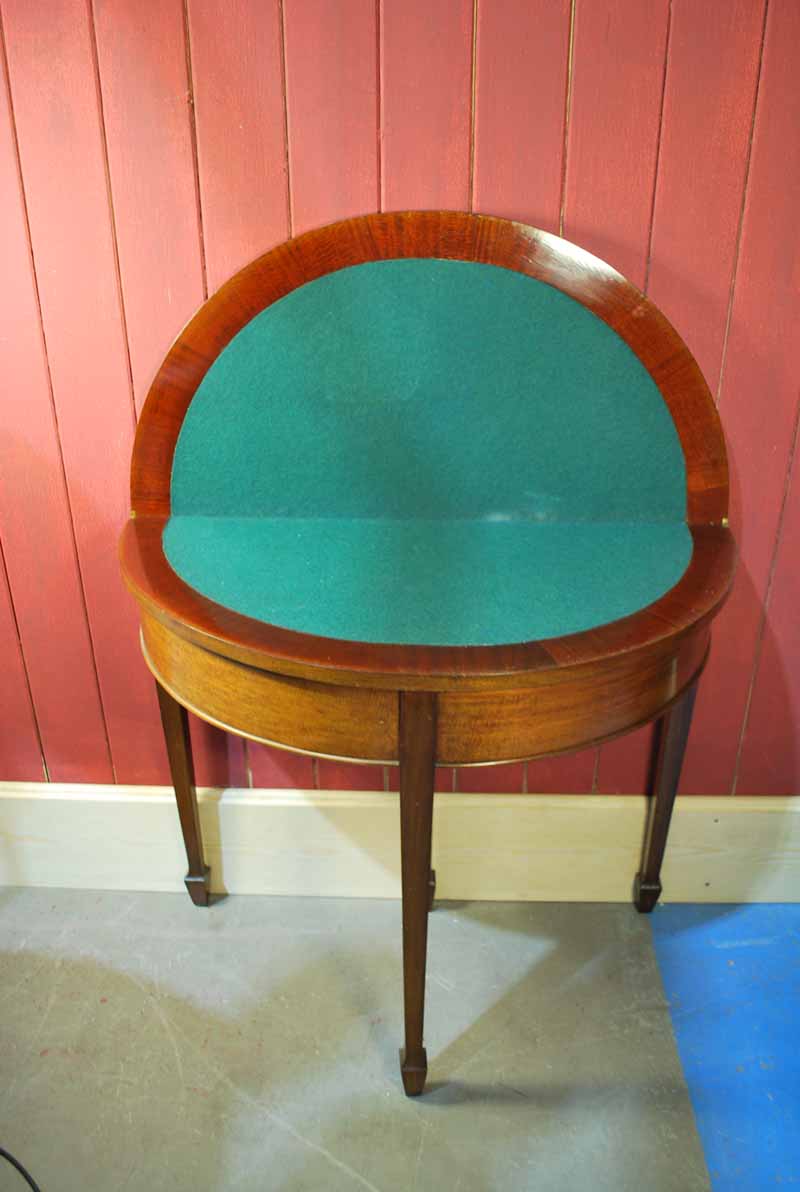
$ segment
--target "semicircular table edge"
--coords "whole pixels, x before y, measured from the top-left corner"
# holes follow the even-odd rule
[[[660,311],[610,266],[558,237],[506,220],[455,212],[400,212],[352,218],[288,241],[251,263],[209,299],[176,338],[152,386],[138,424],[131,469],[131,515],[119,548],[124,579],[139,604],[144,660],[154,675],[188,863],[187,888],[196,905],[208,905],[211,878],[203,853],[186,710],[247,738],[321,756],[399,764],[405,1035],[400,1071],[409,1096],[423,1092],[427,1069],[423,1030],[428,915],[436,885],[430,862],[435,764],[474,765],[544,756],[586,747],[658,719],[650,808],[640,869],[634,880],[634,905],[651,912],[661,892],[660,872],[699,677],[708,655],[711,623],[731,588],[737,552],[728,525],[728,470],[723,434],[713,400],[692,354]],[[191,404],[229,344],[262,312],[320,278],[375,261],[421,260],[485,263],[544,283],[577,302],[619,337],[657,389],[671,417],[685,467],[688,565],[650,593],[649,602],[599,624],[574,620],[569,632],[517,641],[484,640],[419,640],[419,629],[400,642],[376,629],[371,640],[348,637],[340,608],[329,616],[327,633],[317,631],[313,603],[301,628],[262,620],[259,604],[230,599],[225,584],[194,586],[164,543],[173,509],[176,450]],[[204,540],[194,556],[201,581],[225,540],[224,527]],[[429,558],[440,542],[464,541],[462,530],[435,526]],[[315,528],[317,544],[332,527]],[[438,638],[447,637],[447,624],[439,619]],[[423,442],[436,438],[433,422]],[[479,483],[468,499],[481,500]],[[245,505],[232,513],[253,515]]]

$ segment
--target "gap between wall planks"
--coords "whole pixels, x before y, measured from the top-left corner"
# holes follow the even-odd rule
[[[701,792],[730,791],[746,707],[752,691],[737,790],[784,792],[797,788],[793,655],[797,528],[793,502],[786,502],[782,545],[775,555],[796,409],[792,323],[796,251],[798,88],[790,60],[799,18],[794,0],[769,0],[752,158],[749,149],[765,7],[763,0],[708,3],[653,0],[455,2],[435,6],[343,0],[343,4],[186,0],[186,28],[181,30],[181,3],[169,0],[157,9],[117,0],[88,5],[57,0],[43,13],[19,0],[3,0],[22,164],[57,417],[47,411],[46,359],[26,314],[27,340],[15,335],[16,384],[42,416],[16,429],[40,450],[49,481],[0,514],[11,591],[46,756],[84,778],[110,765],[80,589],[83,583],[114,762],[123,779],[164,765],[150,684],[143,670],[116,572],[115,538],[127,504],[127,456],[134,398],[140,404],[165,340],[171,339],[202,278],[204,238],[212,289],[248,259],[287,236],[291,209],[299,228],[377,206],[383,176],[383,206],[471,206],[555,226],[563,168],[565,232],[631,273],[642,266],[642,225],[650,241],[651,293],[697,351],[712,383],[722,374],[721,405],[733,455],[733,524],[742,531],[743,565],[731,603],[721,619],[701,692],[684,787]],[[641,790],[648,733],[603,748],[598,776],[600,790]],[[547,760],[527,766],[527,789],[589,790],[595,773],[595,750],[575,758]],[[335,769],[252,747],[251,767],[289,782],[337,782]],[[38,524],[53,593],[37,603],[29,552],[18,538]],[[207,745],[197,723],[200,768],[247,766],[240,742]],[[64,630],[55,649],[43,620],[55,606]],[[647,175],[657,174],[652,224],[641,196]],[[20,225],[3,183],[4,234]],[[667,23],[670,52],[650,82]],[[15,708],[28,700],[24,669],[18,669]],[[26,240],[14,270],[22,281],[28,252]],[[663,130],[653,161],[654,111]],[[36,299],[30,275],[20,308]],[[572,79],[566,78],[573,8]],[[513,769],[496,782],[526,781]],[[92,15],[96,18],[97,73],[94,69]],[[76,697],[63,700],[67,672]],[[763,634],[762,665],[750,686]],[[771,575],[769,617],[761,617]],[[67,484],[57,481],[63,451]]]
[[[2,403],[2,464],[0,468],[0,530],[19,635],[25,644],[24,659],[47,771],[52,781],[114,781],[77,556],[55,417],[28,232],[4,53],[0,47],[0,248],[4,284],[0,290],[0,322],[3,344],[0,354],[0,391]],[[8,706],[2,715],[8,744],[1,754],[17,758],[39,753],[39,741],[28,725],[29,701],[15,658],[20,646],[9,636],[0,649]],[[7,634],[17,635],[9,612]],[[35,772],[42,773],[42,758],[32,764]],[[69,697],[65,699],[64,676],[69,676]],[[11,675],[20,693],[14,698]]]
[[[736,794],[800,791],[800,766],[797,719],[800,708],[800,482],[797,446],[797,421],[800,408],[797,310],[800,291],[800,254],[797,249],[797,218],[800,207],[800,90],[797,85],[797,48],[800,43],[800,8],[790,0],[770,0],[748,186],[720,409],[729,435],[734,463],[734,517],[740,544],[742,578],[733,595],[724,635],[718,635],[717,690],[729,692],[721,717],[723,733],[736,735],[754,647],[758,666],[742,747]],[[780,537],[775,557],[770,549],[777,525]]]
[[[291,233],[284,103],[282,5],[276,0],[256,4],[247,0],[187,0],[188,22],[193,81],[200,194],[209,289],[212,293],[236,271]]]
[[[637,286],[645,288],[668,44],[670,0],[614,0],[601,6],[589,0],[575,0],[572,77],[563,210],[563,235],[611,262]],[[597,781],[600,790],[607,792],[639,792],[645,790],[653,730],[649,726],[598,750]]]
[[[518,4],[504,0],[496,4],[478,3],[474,61],[473,168],[471,206],[475,211],[518,219],[557,233],[561,210],[566,103],[572,9],[570,0],[537,0],[520,10]],[[524,768],[501,767],[493,777],[466,770],[455,773],[456,788],[467,791],[478,789],[474,783],[483,784],[482,789],[582,793],[593,789],[597,751],[592,749],[576,754],[528,763]]]
[[[314,122],[309,74],[319,66],[297,56],[300,43],[297,0],[285,0],[287,27],[287,69],[291,182],[295,219],[310,227],[309,210],[320,211],[320,198],[316,190],[319,173],[333,170],[335,203],[345,215],[371,209],[370,190],[377,208],[387,210],[406,207],[466,206],[469,198],[470,114],[466,98],[471,92],[473,17],[470,0],[448,0],[434,7],[421,0],[382,0],[372,5],[359,39],[363,46],[361,63],[348,55],[344,63],[381,122],[376,140],[374,124],[369,136],[350,106],[352,100],[341,95],[340,74],[325,52],[322,69],[326,78],[335,70],[336,83],[332,89],[336,120],[345,131],[347,143],[356,145],[355,168],[351,177],[343,181],[329,144],[318,143],[318,132],[311,143],[310,158],[318,176],[303,172],[299,164],[305,154],[299,139],[304,128],[310,133]],[[320,759],[314,766],[314,782],[320,789],[334,789],[336,784],[352,785],[358,789],[391,789],[397,778],[396,769],[348,765]],[[453,770],[444,767],[437,771],[437,789],[453,790]],[[348,14],[353,15],[357,6],[351,3]],[[297,87],[291,82],[298,71]],[[300,88],[305,80],[306,98]],[[330,35],[342,37],[340,29]]]
[[[560,217],[563,164],[565,102],[570,31],[570,0],[535,0],[522,6],[511,0],[477,4],[472,209],[478,212],[513,219],[557,233]]]
[[[96,4],[95,19],[99,72],[109,164],[136,408],[140,414],[151,380],[179,330],[204,300],[199,221],[195,192],[183,0],[164,0],[142,20],[142,4],[136,0]],[[150,209],[153,217],[142,220],[141,213]]]
[[[420,208],[469,209],[471,110],[474,0],[381,0],[380,34],[380,69],[382,128],[382,208],[387,211]]]
[[[104,145],[89,7],[80,0],[54,0],[44,8],[19,0],[5,0],[3,12],[11,88],[46,343],[77,548],[112,759],[116,775],[143,782],[164,778],[165,766],[152,684],[140,664],[135,613],[123,591],[114,544],[129,509],[127,474],[135,422],[109,205]],[[71,699],[71,675],[60,674],[53,694],[63,704]]]
[[[27,681],[6,574],[4,559],[0,551],[0,646],[4,663],[0,669],[0,753],[3,763],[3,773],[15,774],[18,781],[40,781],[48,777],[44,768],[37,727],[27,685]]]
[[[800,706],[800,617],[800,577],[797,570],[797,560],[800,555],[800,467],[795,436],[793,471],[785,508],[786,515],[761,639],[749,713],[744,725],[741,755],[734,794],[772,794],[800,790],[800,748],[794,728],[793,717]]]
[[[734,272],[761,55],[765,7],[764,0],[741,0],[727,4],[696,5],[690,0],[673,0],[671,40],[654,217],[649,295],[682,331],[714,393],[718,390]],[[715,627],[709,664],[701,682],[681,783],[684,792],[729,793],[732,787],[739,732],[750,675],[749,663],[741,670],[730,668],[731,657],[744,643],[735,604],[729,604]],[[732,528],[738,536],[737,487],[744,481],[748,489],[748,503],[762,505],[758,492],[764,478],[741,472],[740,445],[726,420],[732,475]],[[735,584],[734,602],[756,580],[744,555]],[[775,517],[763,521],[759,533],[766,555],[774,550]],[[751,636],[750,659],[756,642]]]
[[[136,410],[140,412],[152,379],[179,328],[183,326],[206,297],[198,209],[196,201],[186,39],[183,0],[167,0],[151,8],[144,22],[140,0],[118,0],[95,6],[95,26],[100,84],[109,167],[111,201],[117,238],[121,282]],[[244,743],[192,716],[191,727],[197,778],[200,783],[246,785]],[[141,212],[150,210],[153,217],[142,220]]]
[[[376,118],[378,98],[377,13],[375,0],[346,0],[332,5],[328,0],[283,0],[285,39],[287,128],[294,234],[379,207],[379,164],[376,142]]]
[[[666,61],[670,0],[613,0],[601,5],[591,0],[576,0],[569,132],[565,179],[564,236],[608,261],[642,290],[645,285]]]
[[[288,154],[293,232],[299,234],[314,227],[380,207],[380,143],[377,128],[379,100],[378,5],[375,0],[350,0],[333,6],[324,0],[283,0]],[[387,782],[384,768],[313,759],[250,745],[253,785],[328,789],[383,790]]]

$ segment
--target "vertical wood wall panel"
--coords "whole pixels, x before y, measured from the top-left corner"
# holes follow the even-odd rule
[[[648,293],[674,323],[693,352],[713,392],[717,391],[733,270],[762,38],[764,0],[718,0],[699,4],[694,0],[672,0],[670,48],[665,90]]]
[[[645,287],[666,62],[670,0],[576,0],[570,109],[564,199],[563,235],[607,260],[641,289]],[[653,730],[647,728],[603,747],[599,754],[598,782],[600,791],[638,791],[644,788]],[[540,775],[549,785],[562,774],[551,770],[554,764],[566,766],[564,759],[554,759]],[[587,759],[567,790],[573,790],[588,766]]]
[[[41,778],[40,737],[52,779],[108,781],[166,782],[167,770],[151,682],[139,656],[136,612],[117,575],[116,541],[128,508],[128,471],[134,417],[167,346],[206,293],[287,234],[374,208],[469,207],[557,229],[563,200],[564,234],[611,261],[659,303],[691,346],[720,400],[732,461],[732,522],[743,557],[733,598],[715,629],[682,784],[687,793],[727,793],[736,779],[739,793],[797,793],[800,774],[797,616],[800,533],[798,460],[775,555],[798,405],[797,336],[800,91],[796,70],[800,12],[796,0],[770,0],[761,60],[766,0],[436,0],[162,0],[1,0],[24,195],[20,186],[10,109],[0,85],[0,258],[4,268],[0,504],[0,650],[0,778]],[[437,789],[592,790],[633,793],[645,783],[650,734],[649,729],[596,750],[494,770],[437,771]],[[200,782],[312,788],[383,783],[383,773],[244,744],[193,719]],[[571,82],[567,81],[571,9],[574,13]],[[766,627],[761,619],[771,574]]]
[[[385,211],[418,208],[466,209],[469,204],[473,30],[473,0],[381,0],[382,207]]]
[[[715,768],[727,783],[730,779],[761,621],[800,398],[800,342],[798,338],[798,299],[800,295],[800,255],[797,230],[800,207],[800,91],[797,78],[800,8],[793,0],[770,0],[739,262],[720,406],[733,462],[732,522],[740,547],[739,574],[734,594],[717,636],[710,672],[712,708],[702,729],[706,738],[716,735]],[[784,526],[773,579],[762,653],[743,747],[737,793],[793,794],[800,791],[798,756],[800,705],[800,488],[796,447],[793,484],[786,496]],[[702,759],[695,757],[693,781],[699,786],[704,770]]]
[[[18,637],[3,558],[0,553],[0,654],[2,661],[0,668],[0,766],[3,780],[18,781],[42,781],[45,777],[35,719],[29,695],[25,670]]]
[[[648,725],[602,746],[599,751],[597,786],[599,792],[605,794],[642,794],[647,792],[654,739],[654,725]]]
[[[188,33],[196,130],[201,216],[208,289],[212,292],[256,256],[290,234],[281,6],[276,0],[255,4],[247,0],[188,0]],[[249,765],[257,785],[306,786],[304,771],[296,780],[281,780],[282,763],[261,747],[248,746]],[[228,770],[231,779],[244,760],[240,745],[229,739]],[[211,730],[195,721],[192,726],[193,741],[207,740]]]
[[[736,250],[761,45],[764,6],[762,0],[742,0],[698,6],[684,0],[672,0],[669,42],[649,265],[648,294],[668,315],[694,351],[713,391],[718,383]],[[732,728],[726,741],[718,731],[720,693],[712,691],[718,652],[716,645],[701,686],[681,789],[706,794],[729,792],[738,728]],[[599,789],[609,793],[641,791],[647,778],[652,730],[648,728],[603,748],[599,768]]]
[[[203,280],[191,137],[185,35],[182,0],[95,0],[98,57],[121,271],[136,406],[139,413],[154,375],[173,339],[203,299]]]
[[[214,291],[241,267],[289,234],[281,23],[279,0],[189,0],[189,27],[197,137],[201,202],[209,291]]]
[[[640,288],[644,288],[658,145],[670,0],[576,0],[563,234],[610,263]]]
[[[553,757],[527,762],[526,790],[530,793],[588,793],[592,792],[598,753],[598,749],[592,748],[573,754]]]
[[[475,792],[496,793],[522,793],[525,788],[525,763],[510,763],[493,766],[471,768],[463,767],[455,771],[455,790],[465,793]]]
[[[196,780],[199,785],[223,787],[228,786],[243,788],[248,786],[246,744],[242,738],[217,728],[191,713],[189,719]]]
[[[111,782],[113,776],[73,537],[38,310],[4,62],[0,56],[0,258],[4,282],[0,290],[0,408],[2,415],[0,462],[0,532],[11,591],[48,771],[53,781]],[[20,694],[20,715],[28,701],[28,690]],[[17,649],[15,641],[7,644],[9,658]],[[23,750],[26,732],[17,724]],[[41,777],[41,761],[33,767],[37,778]],[[16,674],[16,663],[9,661],[10,674]],[[0,669],[5,667],[6,649],[0,658]]]
[[[714,393],[719,384],[736,256],[761,51],[764,11],[764,0],[741,0],[697,6],[689,0],[673,0],[672,30],[655,209],[649,291],[692,348]],[[734,603],[725,610],[715,626],[713,650],[701,684],[681,785],[686,793],[725,794],[731,791],[745,696],[755,639],[740,636]],[[740,478],[736,437],[726,417],[725,425],[732,456],[732,497],[735,505]],[[763,523],[758,531],[768,558],[773,550],[775,509],[771,528]],[[741,567],[733,600],[741,600],[751,580]],[[783,490],[785,455],[777,487]],[[731,686],[732,668],[743,677]],[[737,280],[745,278],[740,264]]]
[[[557,233],[560,214],[570,17],[570,0],[538,0],[521,6],[517,0],[493,0],[478,5],[476,56],[473,207],[475,211],[519,220]]]
[[[319,759],[317,763],[317,787],[322,790],[350,790],[381,791],[385,789],[386,779],[385,768],[377,765],[364,765]]]
[[[315,789],[314,760],[309,756],[249,742],[248,750],[253,786],[257,788],[296,789]]]
[[[113,764],[119,782],[163,782],[167,773],[152,684],[141,663],[136,613],[120,579],[116,543],[128,511],[128,472],[134,420],[111,221],[90,11],[82,0],[53,0],[43,7],[20,0],[7,0],[3,6],[10,79],[47,347],[74,526]],[[71,676],[62,674],[58,691],[63,700],[70,700]]]
[[[182,0],[97,0],[95,7],[99,70],[135,402],[140,411],[155,372],[176,335],[205,298],[190,115],[191,110],[186,57],[186,35]],[[192,732],[197,780],[203,785],[244,785],[243,743],[193,717]]]
[[[800,705],[800,572],[796,563],[800,555],[800,464],[795,451],[795,462],[784,525],[759,657],[735,790],[735,794],[794,795],[800,791],[800,741],[797,730]]]
[[[375,0],[342,0],[334,5],[327,0],[284,0],[287,113],[293,233],[297,233],[379,207],[379,162],[377,124],[377,29]]]

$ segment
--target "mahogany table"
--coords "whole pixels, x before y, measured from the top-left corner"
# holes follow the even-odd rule
[[[652,911],[661,891],[660,870],[698,679],[708,653],[710,626],[732,583],[736,550],[727,524],[728,476],[723,436],[712,398],[692,355],[662,313],[610,266],[562,239],[510,221],[452,212],[407,212],[354,218],[291,240],[251,263],[208,300],[176,339],[156,377],[140,419],[132,461],[132,513],[120,542],[124,576],[140,607],[144,658],[155,677],[189,868],[185,883],[195,905],[208,904],[210,874],[203,857],[186,710],[244,737],[320,756],[399,764],[405,1029],[401,1068],[406,1093],[422,1093],[427,1067],[423,1028],[427,919],[435,886],[430,864],[434,768],[520,760],[587,747],[659,718],[651,809],[633,901],[640,912]]]

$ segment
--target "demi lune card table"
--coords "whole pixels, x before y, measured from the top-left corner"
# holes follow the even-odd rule
[[[176,339],[153,383],[139,422],[132,461],[132,512],[120,542],[124,576],[140,607],[143,657],[155,678],[189,868],[185,883],[194,903],[206,906],[209,894],[195,790],[186,710],[247,738],[319,756],[399,765],[405,1037],[400,1069],[407,1094],[422,1093],[427,1069],[423,1024],[428,914],[436,887],[430,859],[435,767],[519,761],[588,747],[659,719],[650,812],[633,898],[638,911],[652,911],[661,891],[660,871],[697,683],[708,653],[710,626],[731,585],[736,552],[727,521],[728,479],[725,445],[713,400],[689,349],[657,308],[607,264],[561,238],[506,220],[453,212],[407,212],[357,217],[292,239],[249,264],[207,301]]]

